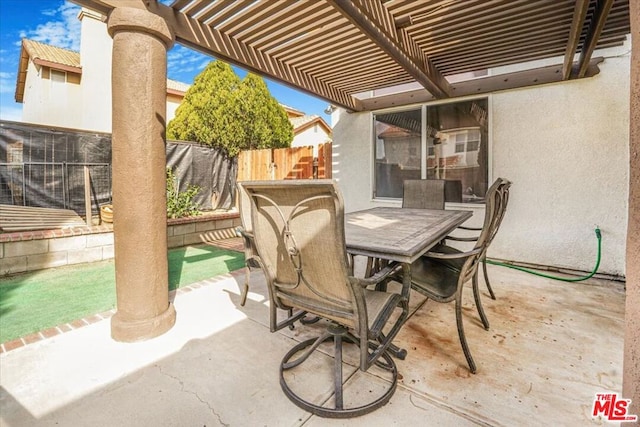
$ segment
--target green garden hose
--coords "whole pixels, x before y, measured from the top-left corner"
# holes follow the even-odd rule
[[[537,271],[514,265],[506,263],[499,262],[488,259],[486,259],[486,263],[510,268],[550,279],[568,282],[577,282],[586,280],[594,276],[598,270],[601,259],[601,242],[602,238],[600,229],[596,227],[595,232],[598,241],[598,245],[597,258],[595,266],[592,272],[586,276],[575,278],[567,278],[554,276],[545,274]]]

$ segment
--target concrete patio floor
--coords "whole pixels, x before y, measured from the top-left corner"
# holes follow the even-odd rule
[[[315,426],[319,425],[380,426],[549,425],[564,426],[612,424],[590,417],[595,393],[621,392],[624,314],[624,289],[621,283],[595,279],[578,283],[553,281],[506,268],[488,266],[497,301],[489,299],[481,279],[483,300],[492,328],[487,332],[480,326],[470,289],[465,289],[464,319],[467,336],[479,373],[470,375],[457,337],[453,304],[436,304],[413,293],[411,304],[413,313],[394,343],[409,351],[405,361],[396,361],[401,376],[396,393],[387,405],[366,416],[344,420],[330,420],[311,415],[293,405],[280,390],[278,370],[282,357],[295,343],[317,332],[319,325],[300,326],[271,334],[268,328],[268,301],[264,279],[260,272],[254,272],[247,306],[239,306],[239,290],[244,278],[242,271],[201,282],[176,294],[173,298],[178,315],[176,325],[167,333],[152,340],[130,344],[114,342],[110,337],[110,323],[107,319],[0,355],[0,426]],[[345,389],[371,393],[385,380],[374,373],[357,373],[347,379]],[[309,387],[318,386],[331,357],[318,353],[312,363],[314,370],[302,380]],[[346,366],[345,376],[357,370],[352,366]],[[321,391],[318,398],[328,396],[328,390]]]

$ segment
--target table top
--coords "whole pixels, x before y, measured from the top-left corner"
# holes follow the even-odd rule
[[[472,211],[419,209],[384,207],[378,207],[370,209],[353,212],[346,214],[345,223],[345,234],[347,250],[350,254],[368,256],[409,263],[414,261],[472,216]]]

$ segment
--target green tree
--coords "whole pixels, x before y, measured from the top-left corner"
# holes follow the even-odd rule
[[[211,62],[196,78],[176,112],[176,117],[167,125],[167,138],[194,141],[206,144],[223,150],[231,157],[236,157],[241,150],[253,148],[270,148],[289,147],[293,137],[293,130],[284,110],[270,94],[266,85],[260,76],[249,73],[242,82],[229,65],[219,60]]]
[[[263,79],[256,74],[248,73],[235,93],[235,97],[238,109],[240,122],[243,126],[241,149],[283,148],[289,147],[293,138],[293,128],[284,109],[270,93]]]

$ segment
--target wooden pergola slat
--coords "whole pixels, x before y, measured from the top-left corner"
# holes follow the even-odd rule
[[[561,65],[563,79],[585,77],[595,49],[620,45],[630,31],[629,0],[471,0],[463,2],[444,0],[312,0],[176,0],[170,7],[156,1],[129,0],[73,0],[74,2],[106,14],[120,6],[144,8],[163,17],[174,27],[177,42],[324,99],[333,104],[353,110],[365,108],[356,94],[417,80],[435,99],[458,96],[444,76],[485,70],[490,68],[556,57]],[[541,69],[538,82],[552,77]],[[579,73],[571,76],[570,69],[575,66]],[[528,79],[514,79],[526,86]]]

